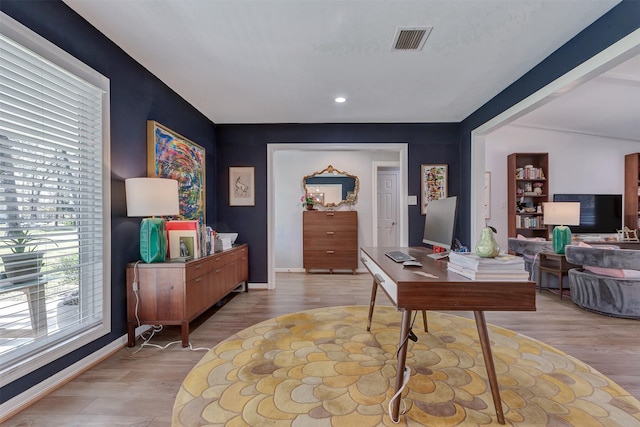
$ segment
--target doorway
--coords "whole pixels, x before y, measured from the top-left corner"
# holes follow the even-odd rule
[[[375,187],[374,208],[374,246],[389,247],[399,246],[400,242],[400,214],[399,210],[401,197],[399,191],[400,169],[397,162],[374,162],[373,166]]]
[[[356,152],[369,153],[372,160],[357,174],[360,178],[360,190],[355,208],[358,212],[358,237],[360,246],[374,246],[378,235],[374,231],[373,218],[376,214],[374,199],[376,195],[374,178],[377,170],[371,165],[376,162],[390,162],[393,158],[392,165],[398,168],[398,193],[405,196],[408,191],[408,143],[269,143],[267,149],[267,258],[268,282],[262,285],[258,284],[252,287],[271,289],[275,288],[276,270],[276,239],[281,242],[277,236],[285,225],[289,232],[288,241],[302,246],[302,230],[300,226],[284,222],[283,218],[299,218],[300,205],[292,201],[299,197],[298,185],[304,173],[300,173],[300,178],[283,181],[279,171],[292,169],[290,164],[278,164],[279,158],[288,151],[313,152],[331,152],[338,159],[341,152]],[[399,215],[398,225],[400,245],[406,245],[408,238],[408,207],[402,203],[398,203]],[[382,152],[395,153],[392,157]],[[301,256],[301,249],[296,256]],[[291,195],[286,197],[287,192]]]

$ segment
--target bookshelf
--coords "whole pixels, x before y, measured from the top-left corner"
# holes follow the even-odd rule
[[[548,153],[513,153],[508,156],[507,162],[508,212],[508,237],[516,237],[518,233],[528,237],[539,237],[548,238],[548,229],[543,223],[542,203],[549,201]]]
[[[624,225],[633,230],[638,229],[640,212],[640,153],[633,153],[625,156],[625,186],[624,209]]]

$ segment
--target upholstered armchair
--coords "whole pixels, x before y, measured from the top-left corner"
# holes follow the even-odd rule
[[[602,314],[618,317],[640,319],[640,250],[579,246],[567,246],[565,252],[567,261],[582,266],[582,268],[569,270],[569,283],[573,302],[582,308]]]

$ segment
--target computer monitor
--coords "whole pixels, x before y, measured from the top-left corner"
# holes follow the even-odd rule
[[[426,208],[425,223],[423,237],[423,243],[444,248],[447,252],[435,253],[428,255],[433,258],[441,258],[447,256],[448,252],[451,248],[453,242],[457,208],[457,196],[430,201]]]

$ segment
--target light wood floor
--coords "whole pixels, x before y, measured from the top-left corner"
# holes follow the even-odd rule
[[[170,345],[166,350],[146,346],[141,348],[139,339],[136,347],[123,349],[111,357],[50,394],[7,421],[3,426],[170,426],[173,401],[183,379],[205,352],[182,349],[179,344]],[[558,295],[546,292],[537,295],[537,312],[486,312],[486,322],[513,330],[551,345],[583,361],[612,379],[636,397],[640,399],[640,336],[637,321],[607,317],[581,310],[568,299],[559,300]],[[278,273],[277,278],[277,290],[256,290],[232,295],[223,306],[212,308],[191,324],[190,338],[193,348],[209,348],[236,332],[258,322],[286,313],[327,306],[350,305],[368,305],[371,287],[371,277],[367,274],[322,274]],[[179,340],[179,328],[168,327],[152,339],[152,343],[162,345]],[[377,305],[390,305],[382,292],[378,292]],[[457,312],[456,314],[471,317],[471,312]]]

